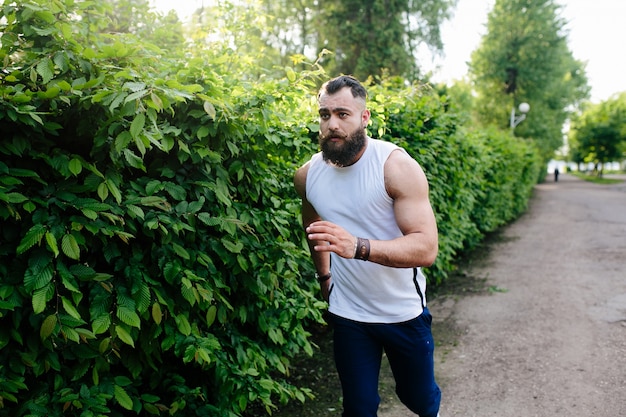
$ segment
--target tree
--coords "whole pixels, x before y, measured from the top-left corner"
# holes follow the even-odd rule
[[[559,15],[559,8],[553,0],[497,0],[488,17],[487,32],[480,45],[472,54],[470,65],[470,76],[478,93],[476,111],[484,124],[493,124],[504,128],[508,127],[510,110],[522,102],[530,103],[531,111],[526,122],[517,127],[515,133],[520,136],[533,138],[547,160],[562,143],[562,127],[572,108],[588,96],[589,89],[583,64],[573,58],[567,44],[566,23]]]
[[[570,136],[573,158],[587,162],[593,162],[598,169],[598,175],[602,175],[603,165],[608,162],[623,159],[626,148],[626,92],[599,103],[587,107],[584,112],[573,120]]]
[[[280,52],[281,63],[285,65],[289,64],[293,55],[305,56],[315,54],[319,29],[319,2],[315,0],[263,0],[262,11],[268,16],[267,23],[267,31],[264,36],[268,44]],[[304,69],[306,64],[302,63]]]
[[[267,37],[269,42],[286,54],[300,54],[304,55],[319,54],[324,48],[334,53],[334,58],[327,58],[324,64],[330,74],[347,73],[365,79],[369,76],[381,76],[384,69],[392,76],[402,76],[409,80],[416,80],[420,73],[416,53],[417,47],[422,43],[439,53],[443,48],[439,27],[444,20],[450,17],[450,13],[457,0],[431,0],[423,1],[401,0],[348,0],[339,2],[327,0],[302,0],[295,2],[285,1],[277,2],[265,0],[265,8],[274,19],[272,31]]]
[[[106,5],[103,11],[107,19],[89,19],[92,23],[100,25],[99,32],[113,35],[132,34],[155,45],[171,54],[182,50],[184,44],[183,27],[178,17],[174,11],[170,11],[167,15],[161,16],[152,10],[148,0],[106,0],[101,3]]]

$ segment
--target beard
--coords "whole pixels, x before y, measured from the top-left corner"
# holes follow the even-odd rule
[[[354,163],[356,157],[366,144],[366,137],[364,129],[358,129],[342,139],[340,142],[334,142],[330,139],[335,138],[342,137],[336,134],[320,135],[320,146],[322,151],[322,155],[325,162],[333,164],[340,167],[348,166]]]

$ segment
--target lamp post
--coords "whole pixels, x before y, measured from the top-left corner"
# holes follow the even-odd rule
[[[516,116],[516,110],[514,106],[512,110],[510,118],[510,125],[511,129],[513,129],[526,118],[526,114],[530,111],[530,106],[527,102],[523,102],[519,105],[518,109],[521,114],[518,116]]]

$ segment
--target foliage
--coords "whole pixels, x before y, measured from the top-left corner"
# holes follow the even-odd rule
[[[302,245],[291,181],[294,154],[311,151],[306,122],[312,112],[299,100],[311,86],[306,75],[289,74],[279,80],[242,82],[239,74],[226,71],[214,63],[222,54],[209,53],[194,59],[175,61],[156,47],[127,33],[100,36],[92,29],[102,23],[93,17],[109,10],[103,5],[83,3],[6,2],[2,9],[2,55],[5,65],[1,84],[0,207],[2,242],[0,249],[0,312],[5,324],[0,332],[0,404],[9,415],[126,415],[128,409],[137,413],[183,415],[241,415],[250,403],[260,403],[269,410],[275,401],[303,400],[308,391],[288,385],[283,378],[289,371],[289,358],[303,351],[313,353],[305,325],[322,319],[312,280],[301,280],[301,271],[310,268]]]
[[[522,102],[530,102],[531,109],[526,122],[515,128],[516,135],[534,139],[544,159],[549,159],[555,150],[562,145],[562,129],[570,108],[588,96],[589,90],[583,64],[575,60],[567,45],[566,24],[559,15],[559,8],[553,0],[497,0],[488,17],[487,32],[477,50],[473,52],[470,64],[470,74],[478,92],[476,110],[483,124],[492,124],[504,128],[508,127],[509,113]]]
[[[226,0],[215,3],[199,9],[193,14],[188,33],[191,43],[189,51],[194,57],[203,54],[213,55],[217,51],[222,52],[216,56],[220,66],[230,72],[238,74],[245,79],[251,79],[263,76],[283,76],[283,66],[276,67],[278,63],[283,62],[287,65],[295,60],[281,56],[281,50],[268,40],[268,26],[274,18],[263,9],[261,3],[253,0],[240,2]],[[294,61],[309,69],[311,62],[304,62],[301,58]]]
[[[432,283],[441,283],[455,266],[455,261],[463,251],[473,248],[488,233],[518,217],[525,210],[533,188],[542,169],[539,156],[533,144],[513,137],[510,133],[493,129],[482,131],[460,128],[459,120],[465,120],[463,115],[451,110],[446,98],[442,98],[425,87],[396,88],[386,83],[383,87],[371,86],[372,106],[375,113],[373,129],[379,130],[383,120],[386,128],[381,136],[402,146],[424,167],[430,186],[431,201],[437,218],[439,230],[439,255],[434,265],[428,269],[427,274]]]
[[[622,93],[597,104],[591,104],[586,107],[583,112],[573,119],[569,139],[573,160],[577,162],[591,162],[600,167],[605,163],[623,159],[626,151],[626,93]],[[597,173],[602,174],[602,169]]]
[[[132,413],[160,415],[244,416],[262,409],[269,413],[278,401],[304,400],[310,391],[287,382],[291,361],[297,355],[314,352],[307,328],[322,321],[318,291],[297,214],[300,205],[292,185],[293,170],[316,150],[314,94],[323,72],[315,63],[298,72],[288,67],[268,71],[255,65],[254,57],[202,35],[194,38],[189,50],[165,50],[137,35],[142,21],[127,25],[128,31],[110,31],[113,12],[108,3],[33,0],[5,1],[0,11],[2,73],[0,80],[0,313],[0,416],[123,416]],[[450,103],[423,87],[408,86],[393,78],[371,87],[373,113],[372,134],[403,144],[426,169],[441,232],[441,253],[430,277],[439,282],[453,266],[455,255],[522,211],[532,183],[524,173],[535,168],[532,147],[501,133],[464,132]],[[141,12],[156,27],[178,27],[175,21]],[[505,174],[498,175],[501,161],[512,161]],[[158,32],[142,35],[152,39]]]
[[[456,4],[456,0],[432,0],[415,2],[403,0],[389,1],[376,0],[322,1],[304,0],[296,1],[274,1],[264,0],[265,10],[274,17],[272,28],[267,37],[272,45],[282,51],[284,56],[296,54],[303,55],[317,54],[326,49],[332,52],[323,63],[330,74],[352,74],[365,81],[369,76],[380,77],[385,69],[391,75],[402,76],[410,80],[417,80],[419,75],[417,51],[422,43],[439,53],[443,48],[439,28],[441,23],[450,16],[451,8]]]

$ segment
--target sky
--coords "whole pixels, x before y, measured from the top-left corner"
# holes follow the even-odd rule
[[[575,59],[586,63],[586,70],[591,92],[591,100],[596,103],[610,98],[613,94],[626,91],[626,54],[623,47],[626,42],[626,0],[556,0],[562,7],[562,16],[567,23],[569,47]],[[487,16],[496,0],[459,0],[453,18],[443,24],[441,28],[444,47],[444,58],[434,57],[424,52],[420,65],[424,71],[433,73],[433,82],[449,82],[463,78],[467,72],[466,62],[470,60],[471,54],[478,46],[482,37],[486,32]],[[174,8],[182,20],[203,3],[208,4],[212,0],[151,0],[157,9],[165,12]]]
[[[626,41],[626,0],[559,0],[558,4],[562,5],[562,16],[567,23],[569,47],[575,59],[586,63],[586,70],[589,84],[591,88],[591,100],[596,103],[607,99],[616,93],[626,92],[626,56],[623,45]],[[445,58],[432,60],[427,58],[422,64],[423,69],[433,71],[433,80],[444,82],[463,78],[467,72],[466,62],[470,60],[471,54],[478,46],[482,37],[486,32],[487,16],[496,0],[459,0],[453,19],[441,26]]]

